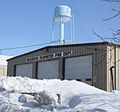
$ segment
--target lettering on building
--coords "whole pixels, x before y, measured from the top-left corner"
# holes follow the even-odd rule
[[[31,62],[43,60],[50,59],[58,58],[63,57],[71,56],[72,55],[72,51],[70,49],[69,51],[57,52],[52,54],[40,55],[41,56],[28,57],[26,58],[26,62]]]

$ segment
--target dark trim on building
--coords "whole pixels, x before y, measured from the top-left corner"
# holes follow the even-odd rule
[[[38,77],[38,62],[35,62],[35,73],[33,74],[35,79],[39,78]]]
[[[16,75],[16,65],[14,65],[14,73],[13,74],[15,78]]]
[[[60,58],[59,61],[59,68],[60,66],[59,70],[60,74],[60,79],[63,80],[65,79],[65,58]]]
[[[22,56],[30,54],[41,50],[46,50],[47,52],[50,48],[54,48],[67,47],[71,47],[84,46],[91,46],[95,45],[93,46],[100,45],[106,45],[110,46],[108,45],[112,46],[111,45],[120,47],[120,45],[112,43],[106,42],[97,42],[95,43],[87,43],[75,44],[71,44],[59,45],[47,46],[33,51],[23,54],[20,55],[9,59],[7,61],[18,58]]]

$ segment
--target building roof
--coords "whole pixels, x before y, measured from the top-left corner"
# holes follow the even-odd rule
[[[30,52],[22,54],[23,55],[19,55],[15,57],[8,59],[7,61],[20,57],[25,55],[39,51],[45,49],[54,48],[67,47],[80,46],[87,46],[100,45],[106,45],[110,46],[108,45],[119,46],[120,48],[120,45],[118,44],[116,44],[108,42],[97,42],[93,43],[83,43],[77,44],[79,43],[75,44],[71,44],[59,45],[53,45],[44,47]]]
[[[0,55],[0,65],[7,65],[7,59],[12,58],[12,56]]]

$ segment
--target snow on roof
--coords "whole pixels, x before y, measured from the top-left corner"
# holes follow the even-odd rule
[[[12,58],[12,56],[0,55],[0,65],[7,65],[7,61],[6,60],[10,58]]]

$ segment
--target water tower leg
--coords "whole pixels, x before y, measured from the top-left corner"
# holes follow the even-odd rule
[[[60,43],[63,44],[65,43],[64,36],[64,24],[61,20],[60,25]]]

